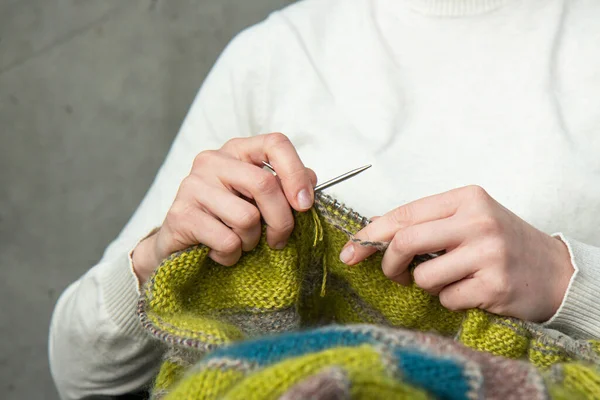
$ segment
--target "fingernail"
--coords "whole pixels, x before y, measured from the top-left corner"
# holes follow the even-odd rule
[[[275,245],[275,249],[280,250],[284,249],[286,245],[286,242],[284,241],[282,242],[280,242]]]
[[[340,260],[345,264],[349,263],[352,259],[354,255],[354,246],[351,244],[347,244],[343,249],[341,253],[340,254]]]
[[[297,198],[300,207],[304,209],[309,209],[312,205],[312,199],[310,194],[308,190],[307,189],[303,189],[298,193]]]

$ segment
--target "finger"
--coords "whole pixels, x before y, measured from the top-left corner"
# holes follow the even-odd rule
[[[394,237],[385,253],[382,262],[382,270],[387,277],[393,278],[404,273],[415,255],[437,252],[441,250],[458,246],[463,241],[464,237],[457,225],[450,217],[445,219],[438,220],[410,226],[399,230]]]
[[[261,216],[259,210],[253,205],[237,196],[224,188],[215,187],[211,185],[203,185],[202,190],[195,193],[198,204],[205,208],[213,215],[217,217],[235,232],[240,238],[242,242],[242,251],[249,251],[256,247],[260,240],[261,232]]]
[[[356,234],[355,238],[367,241],[391,241],[395,234],[401,229],[409,226],[450,217],[455,213],[459,205],[460,199],[460,193],[457,189],[451,191],[423,198],[394,209],[371,223]],[[352,256],[346,260],[343,257],[342,260],[348,264],[353,265],[363,260],[375,252],[376,248],[370,247],[353,245],[350,241],[344,249],[348,251],[344,256]]]
[[[238,261],[242,254],[241,243],[241,239],[234,232],[213,216],[196,207],[186,209],[185,213],[179,213],[177,228],[178,236],[182,236],[179,240],[191,244],[203,244],[211,249],[209,256],[215,261],[223,265],[230,266],[234,264]]]
[[[410,285],[411,280],[410,271],[406,269],[404,271],[396,275],[389,277],[389,279],[393,281],[402,285],[406,286]]]
[[[439,294],[440,303],[446,308],[453,311],[465,310],[475,308],[482,308],[483,304],[481,297],[482,288],[478,279],[473,277],[461,280],[443,288]]]
[[[258,167],[241,161],[221,159],[215,161],[218,167],[218,177],[221,182],[255,201],[262,216],[267,226],[267,243],[273,248],[283,248],[289,237],[294,227],[294,220],[289,203],[285,197],[277,178],[269,172]]]
[[[449,252],[420,264],[415,269],[413,275],[415,282],[418,286],[432,294],[437,295],[445,287],[469,276],[477,270],[479,255],[466,247],[461,246]]]
[[[207,256],[217,263],[226,266],[232,266],[236,264],[239,260],[241,256],[241,250],[239,254],[237,253],[229,253],[219,252],[215,250],[211,249]]]
[[[304,211],[312,207],[314,199],[313,185],[311,181],[312,176],[302,162],[294,146],[286,136],[280,133],[273,133],[246,138],[229,140],[221,149],[242,161],[262,166],[262,161],[268,161],[274,168],[281,182],[285,196],[290,205],[298,211]]]

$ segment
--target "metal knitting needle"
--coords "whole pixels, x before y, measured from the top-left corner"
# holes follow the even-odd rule
[[[342,182],[355,176],[370,168],[373,165],[369,164],[350,171],[344,174],[323,183],[318,185],[314,189],[314,191],[317,192],[325,189]]]
[[[350,171],[332,179],[325,182],[314,187],[314,193],[325,189],[342,182],[355,176],[370,168],[373,165],[369,164],[356,169]],[[276,173],[272,165],[265,161],[262,163],[267,167],[276,175]]]

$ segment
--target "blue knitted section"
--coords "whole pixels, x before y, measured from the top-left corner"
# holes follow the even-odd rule
[[[352,347],[367,343],[375,343],[368,333],[347,329],[334,329],[332,330],[323,330],[287,333],[273,337],[267,337],[235,344],[235,346],[218,349],[207,356],[204,361],[217,358],[227,358],[254,363],[263,366],[278,362],[284,359],[321,351],[334,347]]]
[[[394,352],[400,372],[403,376],[405,381],[419,387],[427,388],[427,390],[440,399],[459,400],[468,399],[467,393],[472,389],[468,378],[465,374],[464,367],[455,361],[450,359],[437,357],[424,353],[412,350],[396,349]]]
[[[220,358],[231,359],[266,366],[288,359],[337,347],[352,347],[364,344],[378,344],[369,331],[344,328],[334,328],[299,332],[294,332],[237,343],[230,347],[221,348],[206,356],[203,361]],[[454,400],[468,399],[467,395],[477,384],[465,374],[464,366],[460,362],[444,357],[440,357],[413,349],[401,348],[390,350],[404,381],[415,386],[427,388],[436,398]]]

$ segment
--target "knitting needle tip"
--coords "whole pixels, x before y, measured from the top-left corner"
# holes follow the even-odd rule
[[[314,189],[315,192],[323,190],[344,181],[353,177],[359,174],[372,167],[369,163],[368,165],[363,166],[348,172],[344,174],[316,186]]]
[[[367,165],[363,166],[350,171],[314,187],[315,192],[323,190],[344,181],[353,177],[359,174],[372,167],[372,164]],[[270,169],[272,173],[276,175],[276,173],[273,167],[269,162],[263,161],[263,165]]]

